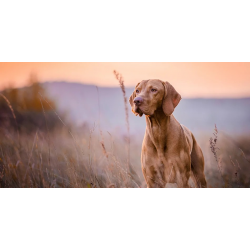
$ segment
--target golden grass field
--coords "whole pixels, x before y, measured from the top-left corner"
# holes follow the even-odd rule
[[[0,149],[0,186],[3,187],[135,187],[146,187],[140,168],[140,154],[141,142],[131,140],[130,145],[130,164],[128,169],[128,162],[126,150],[127,144],[126,138],[122,139],[108,133],[101,135],[96,127],[90,130],[74,131],[74,139],[66,128],[62,128],[53,133],[38,131],[28,134],[20,134],[19,139],[16,131],[9,131],[1,136]],[[217,163],[210,149],[209,141],[202,138],[198,138],[204,154],[205,160],[205,173],[209,187],[249,187],[250,175],[250,162],[246,155],[241,149],[248,145],[250,140],[249,138],[240,138],[235,142],[231,138],[219,137],[217,154],[219,159]],[[219,167],[221,168],[222,175],[220,174]]]

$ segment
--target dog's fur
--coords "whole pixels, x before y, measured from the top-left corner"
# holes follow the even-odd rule
[[[204,158],[201,149],[195,139],[194,135],[184,126],[177,121],[172,114],[175,108],[181,99],[180,95],[170,83],[155,79],[150,80],[144,80],[138,83],[129,100],[133,113],[140,116],[145,115],[146,119],[146,130],[142,146],[141,161],[142,167],[142,171],[148,187],[165,187],[167,183],[177,183],[178,187],[189,187],[188,180],[191,175],[196,187],[207,187],[204,171]],[[135,104],[137,99],[143,101],[139,104]]]

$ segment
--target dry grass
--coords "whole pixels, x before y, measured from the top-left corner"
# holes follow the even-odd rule
[[[95,125],[89,129],[85,128],[80,131],[75,129],[71,132],[76,136],[74,141],[66,128],[62,126],[63,127],[53,133],[46,131],[42,131],[38,129],[32,133],[26,134],[24,133],[20,134],[20,144],[18,143],[17,131],[1,130],[0,133],[1,137],[0,146],[0,186],[3,187],[111,187],[146,187],[145,182],[142,175],[140,165],[140,159],[141,143],[133,139],[131,142],[131,166],[128,173],[127,168],[127,155],[124,151],[124,146],[127,142],[117,135],[104,132],[101,139]],[[249,187],[250,183],[250,165],[248,160],[250,153],[247,149],[249,146],[250,138],[237,138],[237,145],[233,139],[227,137],[220,133],[219,140],[217,137],[216,146],[221,149],[216,151],[218,162],[217,162],[210,148],[210,143],[207,135],[202,138],[198,136],[197,139],[202,148],[205,159],[205,173],[209,187]],[[221,176],[218,170],[218,163],[220,162]]]
[[[18,137],[18,141],[20,144],[20,139],[18,127],[16,116],[12,106],[7,98],[1,93],[0,94],[0,95],[6,102],[8,106],[11,111],[13,117],[15,121],[17,132]]]
[[[99,126],[99,131],[102,137],[100,141],[94,125],[90,130],[76,131],[77,136],[69,129],[58,113],[54,110],[54,114],[61,122],[62,128],[52,133],[47,128],[46,132],[38,130],[34,133],[22,133],[19,141],[16,136],[18,132],[5,129],[0,130],[1,139],[0,144],[0,187],[141,187],[143,181],[134,170],[130,171],[134,167],[126,168],[124,153],[124,141],[110,134],[104,135]],[[44,96],[40,94],[41,98],[40,101],[43,108],[43,101],[50,105]],[[13,114],[13,109],[8,99],[4,97]],[[47,127],[46,112],[42,108]]]
[[[219,149],[217,146],[218,140],[218,130],[216,126],[216,123],[215,126],[213,136],[214,136],[213,138],[211,137],[209,141],[210,145],[211,152],[212,152],[216,161],[217,165],[222,181],[224,182],[222,173],[222,169],[220,161],[220,158],[218,157],[218,153],[217,153]]]
[[[248,159],[250,156],[249,146],[250,144],[250,139],[248,136],[240,137],[232,137],[222,132],[220,134],[220,139],[218,135],[218,130],[216,126],[215,127],[214,137],[209,139],[209,144],[212,154],[210,153],[211,157],[205,153],[205,173],[210,187],[227,187],[231,188],[236,187],[250,187],[250,165]],[[219,169],[220,179],[216,174],[215,167]],[[213,159],[210,158],[213,157]]]
[[[93,130],[79,132],[76,141],[74,142],[66,129],[63,128],[50,135],[51,142],[49,155],[49,143],[47,133],[38,130],[33,134],[22,134],[20,139],[21,143],[19,147],[15,131],[7,132],[1,131],[0,154],[0,186],[3,187],[112,187],[137,187],[143,185],[143,180],[136,172],[132,174],[128,174],[126,168],[126,159],[123,154],[124,148],[122,141],[118,138],[111,140],[109,134],[104,138],[106,145],[104,150],[98,139],[98,134]],[[77,147],[77,153],[74,144],[75,142]]]
[[[125,86],[123,76],[115,70],[113,72],[115,76],[118,81],[123,94],[124,103],[125,111],[126,124],[127,130],[127,164],[127,171],[129,174],[130,166],[130,131],[129,122],[128,105],[128,99],[127,99]]]

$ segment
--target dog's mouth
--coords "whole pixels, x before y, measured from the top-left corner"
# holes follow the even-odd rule
[[[135,104],[135,112],[141,117],[143,114],[148,116],[152,116],[154,114],[155,110],[151,110],[146,107],[148,106],[143,106],[143,110],[141,106],[136,106]]]
[[[135,108],[135,112],[139,114],[140,118],[143,114],[143,113],[141,109],[137,106]]]

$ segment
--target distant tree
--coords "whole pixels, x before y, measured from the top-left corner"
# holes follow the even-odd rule
[[[55,109],[55,104],[52,100],[47,97],[45,90],[42,86],[37,79],[36,75],[32,74],[30,77],[28,85],[30,86],[26,88],[23,94],[22,102],[24,102],[24,106],[26,110],[33,111],[42,112],[43,110],[48,111],[52,109]],[[46,101],[43,100],[43,98],[46,98]],[[41,105],[41,101],[42,99],[42,104],[44,105]],[[47,104],[49,103],[50,105]]]
[[[38,126],[41,130],[45,125],[45,121],[44,112],[46,112],[47,120],[48,120],[47,124],[51,127],[58,125],[58,121],[56,120],[54,115],[51,109],[56,109],[56,105],[54,101],[48,97],[45,90],[42,85],[38,80],[35,74],[32,74],[28,81],[27,87],[19,88],[14,88],[10,87],[2,91],[1,94],[5,96],[9,102],[13,109],[16,114],[17,122],[19,126],[23,126],[27,129],[36,129]],[[13,118],[11,111],[8,104],[5,99],[0,96],[0,126],[7,126],[11,125],[15,126]]]

